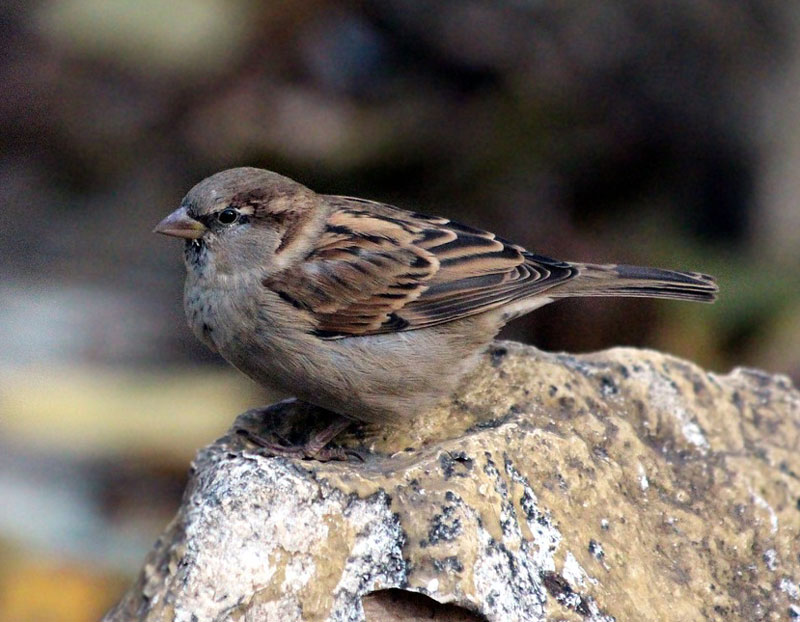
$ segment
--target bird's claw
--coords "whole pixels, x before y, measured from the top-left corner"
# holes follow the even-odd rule
[[[295,445],[276,443],[252,432],[244,428],[236,428],[235,433],[265,450],[270,456],[326,462],[331,461],[347,461],[351,456],[364,463],[364,458],[355,450],[339,447],[320,446],[312,442],[299,445]]]

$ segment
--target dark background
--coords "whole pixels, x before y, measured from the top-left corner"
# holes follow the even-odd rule
[[[225,167],[248,165],[275,169],[321,192],[368,197],[486,228],[542,254],[573,260],[635,263],[704,271],[718,276],[722,293],[716,306],[641,300],[582,300],[557,303],[512,324],[503,335],[554,350],[586,351],[618,345],[657,347],[722,373],[741,364],[800,377],[800,244],[800,182],[798,7],[784,0],[629,0],[560,2],[492,0],[259,3],[245,0],[65,0],[0,6],[0,482],[0,618],[10,620],[93,620],[117,597],[175,508],[193,450],[222,433],[237,413],[269,398],[196,342],[184,323],[181,298],[183,272],[180,244],[150,233],[196,181]]]

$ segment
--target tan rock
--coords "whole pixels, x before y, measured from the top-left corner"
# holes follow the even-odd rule
[[[497,622],[575,620],[609,621],[788,620],[800,615],[800,395],[785,377],[741,369],[724,376],[708,373],[690,363],[652,351],[620,349],[580,356],[546,353],[513,343],[496,343],[458,398],[397,430],[368,430],[345,441],[362,449],[365,462],[323,463],[264,457],[238,435],[227,436],[198,454],[180,511],[147,559],[138,581],[105,619],[109,621],[303,621],[486,620]],[[271,409],[273,421],[296,427],[308,411],[287,401]],[[264,421],[250,413],[239,418],[238,424],[257,429]]]

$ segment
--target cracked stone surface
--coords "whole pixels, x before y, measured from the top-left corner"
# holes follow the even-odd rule
[[[365,460],[327,463],[267,457],[234,432],[197,453],[181,509],[146,559],[138,580],[105,620],[380,622],[417,620],[509,622],[667,620],[790,620],[800,617],[800,396],[787,378],[741,368],[722,376],[661,353],[625,348],[579,356],[546,353],[511,342],[497,342],[454,399],[396,429],[358,428],[342,438],[343,444],[358,449]],[[291,401],[274,405],[266,416],[247,412],[234,424],[264,435],[277,428],[286,437],[315,423],[308,408]]]

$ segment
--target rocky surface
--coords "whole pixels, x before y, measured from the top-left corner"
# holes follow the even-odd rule
[[[740,368],[725,376],[706,372],[687,362],[649,350],[619,349],[579,356],[543,353],[527,346],[498,342],[455,400],[399,429],[358,429],[342,441],[360,451],[365,461],[323,463],[264,457],[242,437],[232,433],[198,453],[181,509],[148,556],[138,581],[105,620],[247,621],[488,620],[492,622],[676,620],[789,620],[800,615],[800,395],[786,378]],[[275,405],[266,417],[246,413],[236,423],[262,433],[271,426],[298,430],[310,412],[294,402]]]

